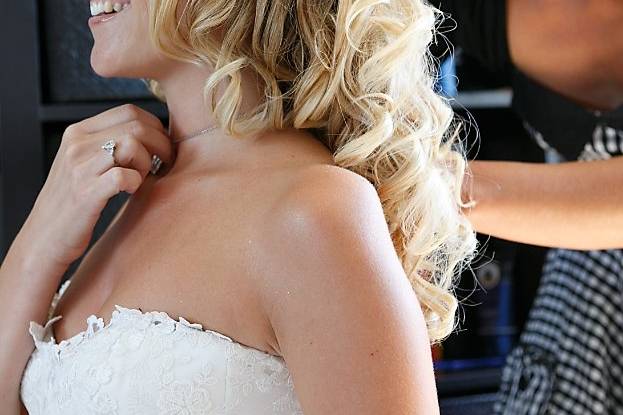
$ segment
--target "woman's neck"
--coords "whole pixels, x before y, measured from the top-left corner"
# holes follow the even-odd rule
[[[204,100],[203,92],[205,83],[212,72],[211,68],[199,66],[187,63],[180,63],[168,75],[158,80],[160,86],[165,94],[169,113],[169,134],[172,140],[178,140],[196,133],[208,127],[216,125],[216,119],[209,106]],[[250,140],[238,139],[233,139],[225,134],[220,128],[213,132],[174,144],[177,155],[174,165],[175,170],[197,167],[201,165],[212,164],[218,161],[223,162],[239,155],[241,150],[248,145]],[[242,113],[249,111],[262,102],[263,98],[257,80],[250,71],[243,72],[242,87],[243,99],[241,109]],[[215,99],[218,101],[222,94],[221,88],[215,92]]]

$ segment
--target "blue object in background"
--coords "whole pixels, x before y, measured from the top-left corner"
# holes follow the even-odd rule
[[[439,76],[436,85],[436,89],[441,94],[447,97],[456,97],[458,93],[458,81],[456,71],[455,59],[454,54],[449,54],[441,63],[439,71]]]
[[[511,274],[512,264],[506,261],[503,265],[503,275],[498,288],[498,307],[497,323],[498,333],[496,341],[496,348],[499,356],[505,356],[510,353],[513,347],[515,338],[517,334],[517,328],[514,322],[513,289],[513,283]]]

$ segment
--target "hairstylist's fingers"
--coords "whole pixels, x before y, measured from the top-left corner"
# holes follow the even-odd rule
[[[132,104],[124,104],[110,109],[94,116],[83,120],[69,127],[71,129],[77,130],[83,133],[92,133],[110,128],[116,125],[127,123],[133,121],[140,121],[151,126],[155,129],[164,132],[165,130],[160,120],[154,115]]]

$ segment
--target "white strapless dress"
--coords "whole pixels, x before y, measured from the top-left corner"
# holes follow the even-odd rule
[[[24,371],[20,391],[22,401],[30,415],[144,414],[149,415],[235,414],[246,415],[285,414],[302,414],[289,373],[283,359],[241,344],[217,332],[203,329],[201,325],[190,323],[181,316],[178,322],[164,312],[156,311],[145,312],[116,305],[108,324],[104,325],[103,319],[94,315],[88,317],[86,330],[57,344],[52,334],[52,324],[60,319],[60,315],[52,318],[57,301],[69,284],[69,279],[54,297],[45,327],[31,320],[29,330],[34,340],[35,348]]]

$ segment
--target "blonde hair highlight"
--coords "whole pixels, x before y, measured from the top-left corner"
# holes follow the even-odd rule
[[[150,0],[150,27],[153,41],[162,52],[171,58],[213,66],[214,72],[206,81],[204,93],[220,125],[231,135],[240,136],[263,130],[288,128],[309,129],[333,152],[335,163],[368,179],[378,191],[395,249],[422,306],[431,343],[445,338],[455,328],[457,300],[453,293],[454,279],[472,257],[476,248],[475,233],[461,211],[461,187],[466,164],[460,148],[452,108],[434,91],[434,66],[428,51],[440,12],[422,0],[187,0]],[[249,114],[241,114],[241,71],[248,67],[258,74],[264,85],[266,101]],[[152,92],[164,100],[156,82],[151,81]],[[215,91],[222,84],[226,89],[217,101]],[[219,28],[228,28],[216,39]]]

